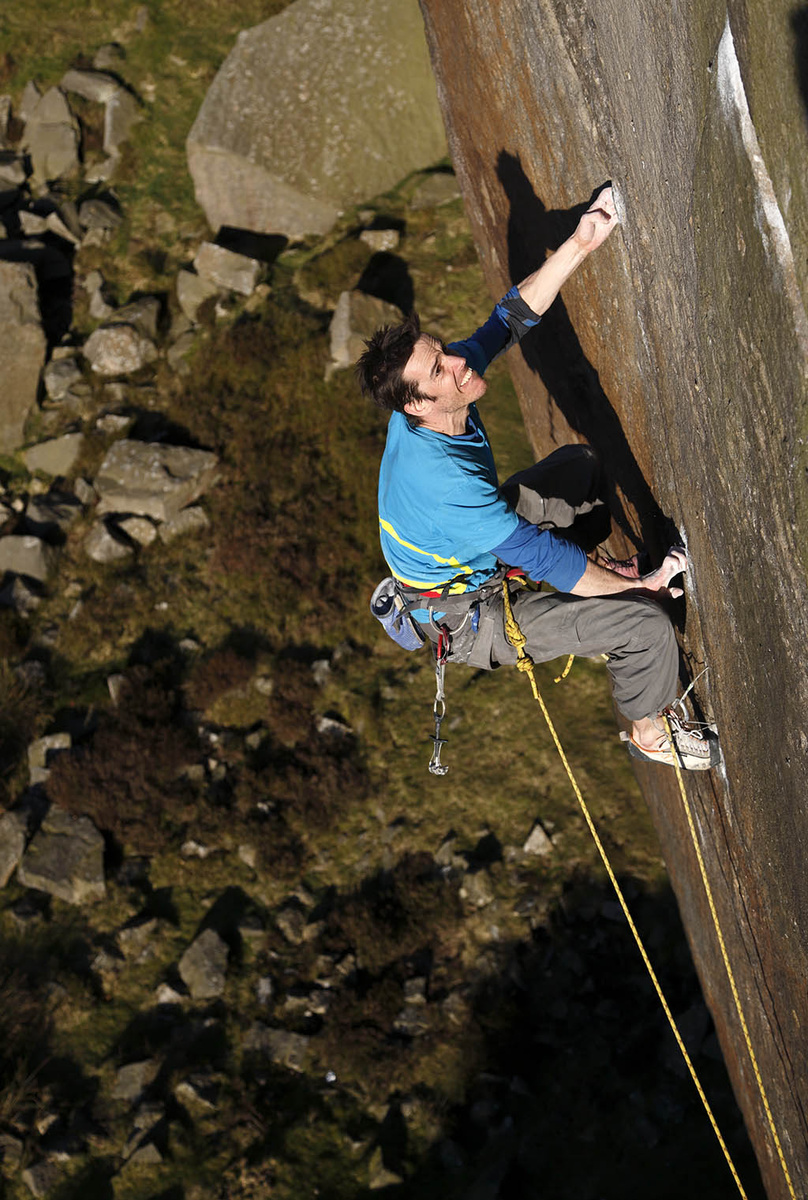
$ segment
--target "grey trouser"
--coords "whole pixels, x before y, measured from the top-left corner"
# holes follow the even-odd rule
[[[526,652],[537,662],[571,654],[592,658],[606,653],[615,702],[626,719],[635,720],[655,715],[675,698],[678,675],[678,649],[671,621],[657,602],[639,594],[584,598],[562,593],[542,593],[521,589],[512,591],[513,612],[526,640]],[[600,471],[595,453],[587,446],[565,446],[532,467],[509,478],[500,490],[521,516],[543,527],[558,529],[565,537],[572,535],[575,520],[600,504],[597,494]],[[450,660],[485,669],[516,662],[516,653],[505,636],[503,599],[500,590],[480,604],[478,631],[473,634],[470,621],[454,615],[447,616],[448,628],[457,630],[452,639]]]

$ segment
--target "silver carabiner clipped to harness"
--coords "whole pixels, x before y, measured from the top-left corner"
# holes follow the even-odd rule
[[[435,731],[433,739],[433,752],[427,768],[431,774],[438,776],[445,776],[449,768],[440,761],[442,749],[448,739],[441,738],[440,733],[441,725],[445,717],[446,711],[444,683],[445,677],[445,668],[450,646],[450,635],[447,626],[441,625],[439,631],[439,636],[435,651],[436,694],[433,706],[433,713],[435,721]]]

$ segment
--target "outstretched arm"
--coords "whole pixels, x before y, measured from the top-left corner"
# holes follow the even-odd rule
[[[540,316],[549,308],[563,285],[588,255],[602,244],[618,223],[611,186],[601,191],[590,208],[583,215],[574,233],[534,272],[518,284],[518,292],[533,312]]]

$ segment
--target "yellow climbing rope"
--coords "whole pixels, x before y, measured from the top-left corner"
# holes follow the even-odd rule
[[[690,832],[726,972],[751,1063],[771,1133],[790,1196],[796,1200],[796,1195],[766,1093],[749,1032],[719,921],[700,846],[698,840],[691,808],[688,802],[680,763],[674,753],[674,763],[681,796]],[[670,744],[674,745],[671,729],[667,718],[663,713],[663,721]]]
[[[746,1194],[676,1023],[658,980],[615,874],[573,773],[535,679],[533,661],[525,650],[526,640],[513,614],[507,582],[503,580],[503,591],[506,636],[517,652],[517,668],[528,675],[534,697],[539,704],[551,735],[560,756],[584,817],[606,870],[674,1036],[741,1196],[747,1200]]]

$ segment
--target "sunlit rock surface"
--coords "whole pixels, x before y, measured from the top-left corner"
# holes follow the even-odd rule
[[[540,455],[571,438],[590,441],[601,452],[616,484],[615,511],[627,545],[646,544],[656,554],[677,532],[688,544],[692,565],[681,624],[688,679],[710,664],[695,693],[721,731],[727,770],[687,779],[687,789],[755,1053],[796,1194],[808,1192],[805,1110],[808,1103],[806,901],[808,897],[808,676],[806,672],[806,468],[808,329],[805,312],[808,244],[805,24],[783,0],[753,10],[741,3],[596,0],[574,5],[557,0],[422,0],[453,160],[492,294],[520,279],[572,230],[577,214],[569,212],[609,178],[617,188],[624,225],[575,278],[512,365],[531,439]],[[789,1194],[738,1021],[672,771],[649,767],[642,776],[704,988],[771,1197]]]
[[[228,226],[293,237],[328,231],[344,207],[388,190],[409,172],[432,165],[445,154],[445,140],[416,0],[298,0],[274,18],[241,33],[208,92],[187,140],[188,161],[198,199],[213,230]]]

